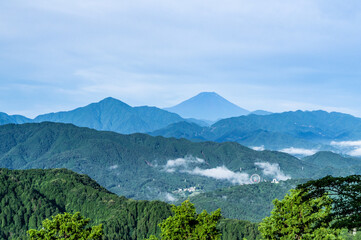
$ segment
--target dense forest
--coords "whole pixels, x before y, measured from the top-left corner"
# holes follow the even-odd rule
[[[208,191],[235,185],[226,178],[219,179],[198,174],[187,173],[187,170],[198,167],[203,174],[204,170],[225,166],[228,170],[228,174],[239,175],[241,167],[243,173],[250,175],[256,173],[266,179],[271,180],[274,176],[265,175],[262,169],[255,166],[255,162],[265,162],[271,164],[278,164],[282,172],[294,178],[316,177],[318,172],[323,171],[321,167],[315,166],[308,162],[303,161],[284,153],[269,151],[258,152],[236,143],[220,143],[208,142],[196,143],[183,139],[179,140],[174,138],[154,137],[143,134],[124,135],[112,132],[97,131],[89,128],[82,128],[69,124],[44,122],[18,125],[13,124],[0,126],[0,167],[12,169],[55,168],[66,168],[82,174],[86,174],[112,192],[129,198],[153,200],[155,199],[166,200],[165,196],[180,188],[186,188],[194,186],[201,190]],[[185,159],[184,165],[179,167],[189,167],[189,169],[178,168],[173,171],[166,171],[165,167],[169,160],[174,160],[179,158]],[[195,161],[196,158],[204,159],[203,163]],[[328,169],[324,174],[331,172],[335,169]]]
[[[152,234],[159,235],[158,224],[171,214],[170,205],[159,201],[140,201],[118,196],[110,192],[85,175],[77,174],[69,170],[63,169],[37,170],[16,170],[0,169],[0,239],[26,239],[26,231],[31,228],[39,228],[44,219],[62,212],[79,212],[84,216],[92,219],[91,224],[104,224],[105,239],[143,239]],[[258,239],[259,235],[256,224],[245,221],[222,219],[218,225],[222,233],[222,239],[241,239],[245,237],[249,239]]]
[[[205,209],[209,212],[214,211],[220,207],[222,210],[222,215],[227,218],[247,220],[253,222],[259,222],[264,218],[270,215],[270,213],[273,208],[272,200],[277,199],[282,199],[289,191],[289,190],[294,188],[299,184],[306,182],[308,180],[302,179],[292,180],[282,181],[277,184],[269,182],[262,182],[258,184],[250,184],[230,187],[228,188],[220,189],[210,192],[202,193],[189,198],[192,203],[194,203],[198,211]]]

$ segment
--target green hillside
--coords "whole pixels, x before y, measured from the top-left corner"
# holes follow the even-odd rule
[[[310,156],[303,158],[304,161],[311,163],[315,165],[326,167],[341,168],[349,168],[356,165],[361,165],[361,159],[358,159],[349,157],[345,157],[338,154],[332,152],[322,151]]]
[[[172,197],[174,190],[195,187],[201,191],[209,191],[242,183],[249,183],[249,175],[256,173],[266,179],[274,179],[279,172],[283,175],[295,178],[303,178],[317,175],[320,168],[284,153],[269,151],[255,151],[235,143],[222,143],[206,142],[196,143],[183,139],[179,140],[160,137],[153,137],[143,134],[124,135],[111,132],[102,132],[86,128],[82,128],[69,124],[65,124],[45,122],[19,125],[8,125],[0,126],[0,167],[13,169],[50,168],[67,168],[79,173],[87,174],[109,190],[120,195],[137,199],[157,199],[170,200],[177,198],[177,194]],[[273,168],[272,172],[267,172],[260,167],[256,166],[257,162]]]
[[[264,218],[269,215],[274,206],[273,206],[272,202],[275,198],[279,199],[283,199],[286,194],[289,190],[294,188],[299,184],[306,182],[306,180],[300,179],[292,180],[282,181],[278,183],[264,182],[257,184],[253,184],[229,187],[229,188],[220,189],[210,192],[198,194],[189,198],[191,202],[195,204],[196,208],[200,211],[205,208],[208,211],[213,211],[221,207],[223,216],[235,219],[242,219],[254,222],[259,222]]]
[[[80,175],[65,169],[37,170],[16,170],[0,169],[0,239],[26,239],[26,229],[40,227],[42,220],[58,213],[79,211],[82,215],[92,219],[91,224],[104,224],[105,239],[143,239],[151,234],[160,234],[157,224],[170,215],[170,205],[157,201],[137,201],[118,196],[108,191],[85,175]],[[257,225],[244,221],[234,221],[225,219],[220,222],[220,228],[223,234],[223,239],[232,240],[234,235],[247,237],[249,239],[256,239],[258,235]]]

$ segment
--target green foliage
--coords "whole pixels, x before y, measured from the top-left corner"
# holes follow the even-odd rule
[[[302,160],[316,165],[325,167],[342,168],[349,168],[356,165],[360,165],[361,162],[359,158],[344,157],[340,155],[333,152],[325,151],[320,151],[313,155],[306,157],[305,156]]]
[[[205,210],[198,214],[196,212],[194,205],[187,200],[179,206],[173,206],[172,209],[174,215],[169,217],[161,223],[159,225],[161,229],[161,233],[162,239],[167,240],[182,240],[186,239],[195,240],[213,240],[220,239],[221,234],[217,228],[217,224],[221,217],[220,208],[211,214],[208,214]],[[149,240],[153,240],[156,239],[153,235]]]
[[[361,175],[352,175],[345,177],[336,177],[328,176],[321,179],[317,180],[310,181],[302,185],[298,186],[299,189],[307,194],[305,200],[321,196],[327,193],[333,200],[333,210],[331,216],[330,216],[334,221],[332,226],[335,228],[346,228],[350,230],[354,228],[360,228],[361,224]]]
[[[189,198],[191,202],[195,205],[196,209],[204,209],[210,212],[214,211],[218,208],[222,208],[222,215],[228,218],[241,219],[259,223],[265,217],[270,215],[270,213],[273,208],[272,199],[282,199],[290,189],[294,188],[299,184],[306,182],[308,180],[300,179],[293,180],[281,181],[280,183],[276,184],[268,182],[261,182],[258,184],[249,184],[241,185],[220,189],[210,192],[202,193]]]
[[[221,240],[244,240],[245,238],[249,240],[256,240],[261,239],[261,235],[258,229],[258,223],[253,223],[246,221],[242,220],[230,219],[222,219],[218,225],[218,229],[220,230],[222,234],[221,238],[223,239]]]
[[[26,230],[31,229],[40,229],[43,220],[63,212],[78,212],[82,215],[91,218],[90,225],[103,225],[104,233],[103,240],[121,239],[126,240],[143,239],[152,235],[160,236],[158,224],[171,215],[171,206],[163,202],[157,201],[138,201],[121,197],[109,192],[87,176],[78,174],[65,169],[37,170],[16,170],[0,169],[0,239],[26,239]],[[243,235],[251,240],[257,231],[255,224],[244,221],[222,219],[218,226],[222,233],[222,239],[229,240],[237,239],[232,237]]]
[[[346,229],[342,229],[341,233],[341,237],[345,240],[361,240],[361,232],[357,231],[355,234],[353,231],[349,231]]]
[[[31,240],[43,240],[69,239],[90,240],[98,240],[102,239],[103,233],[102,224],[96,226],[90,227],[86,227],[90,221],[90,219],[86,219],[81,216],[79,212],[72,214],[66,213],[57,215],[49,219],[44,220],[42,224],[42,228],[39,230],[32,229],[28,231]]]
[[[271,216],[266,218],[260,223],[259,230],[265,239],[303,239],[307,240],[316,239],[342,239],[339,235],[341,230],[330,228],[331,224],[330,223],[331,219],[329,217],[332,207],[332,201],[326,194],[318,198],[311,198],[307,201],[303,201],[304,193],[298,190],[291,190],[289,195],[288,193],[284,199],[280,201],[276,198],[273,202],[275,206],[271,213]]]
[[[43,220],[60,213],[69,212],[80,212],[82,216],[86,216],[92,219],[90,225],[97,225],[102,224],[104,229],[104,239],[122,239],[126,240],[135,239],[141,239],[153,234],[157,234],[160,232],[156,225],[171,214],[170,205],[157,201],[139,201],[129,200],[111,193],[85,175],[80,175],[65,169],[43,170],[28,170],[24,171],[14,170],[0,169],[0,239],[25,239],[27,229],[40,229]]]

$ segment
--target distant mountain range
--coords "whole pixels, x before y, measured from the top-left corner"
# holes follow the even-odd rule
[[[125,134],[138,133],[143,133],[155,131],[163,128],[175,123],[184,121],[202,126],[209,126],[213,122],[207,118],[197,118],[197,114],[194,115],[190,114],[189,117],[182,118],[178,114],[174,113],[154,107],[143,106],[139,107],[132,107],[122,101],[109,97],[96,103],[92,103],[86,106],[69,111],[50,113],[37,116],[34,120],[20,115],[9,115],[5,113],[0,113],[0,125],[12,123],[18,124],[27,123],[48,121],[53,122],[71,123],[83,127],[87,127],[102,130],[112,131]],[[194,105],[193,109],[197,109],[206,110],[201,105],[206,105],[214,110],[212,113],[215,119],[220,119],[229,116],[240,116],[249,112],[229,102],[215,93],[201,93],[189,101]],[[267,113],[262,111],[255,111],[261,115]],[[190,104],[187,102],[186,106],[190,107]],[[233,114],[230,114],[232,109]]]
[[[107,130],[126,134],[138,132],[149,132],[179,121],[185,121],[181,117],[176,114],[165,111],[155,107],[132,107],[114,98],[107,98],[97,103],[93,103],[87,106],[75,109],[71,111],[65,112],[52,113],[38,116],[34,120],[34,122],[42,122],[46,121],[67,123],[71,123],[80,126],[93,128],[99,130]]]
[[[2,125],[12,123],[19,124],[31,122],[32,120],[23,116],[19,115],[9,115],[5,113],[0,112],[0,125]]]
[[[0,125],[11,123],[17,124],[49,121],[53,122],[70,123],[78,126],[127,134],[138,133],[147,133],[153,136],[159,136],[179,138],[184,138],[197,142],[201,141],[234,142],[257,149],[264,149],[285,151],[289,153],[300,152],[297,156],[302,156],[303,148],[311,152],[327,150],[338,151],[338,146],[329,144],[333,141],[353,141],[361,139],[361,119],[347,114],[321,111],[302,111],[278,113],[272,113],[261,110],[240,116],[222,119],[214,123],[197,119],[192,114],[186,115],[194,118],[183,118],[177,114],[154,107],[132,107],[123,102],[113,98],[107,98],[99,102],[75,109],[71,111],[52,113],[41,115],[34,119],[30,119],[19,115],[8,115],[0,112]],[[204,109],[211,108],[204,112],[211,112],[219,117],[226,113],[242,114],[240,108],[229,102],[215,93],[202,93],[178,105],[173,109],[186,109],[201,113]],[[196,117],[202,118],[206,115],[197,115]],[[297,148],[302,150],[293,150]]]
[[[22,116],[16,115],[10,116],[4,113],[0,114],[0,124],[16,123],[17,124],[21,123],[42,122],[47,121],[54,122],[71,123],[78,126],[110,131],[126,134],[139,132],[140,133],[153,131],[167,126],[173,123],[187,120],[182,118],[178,115],[155,107],[149,107],[145,106],[141,107],[132,107],[123,102],[113,98],[107,98],[97,103],[93,103],[83,107],[70,111],[51,113],[38,116],[34,119],[30,119]],[[206,124],[201,121],[193,120],[188,120],[191,122],[196,122],[199,124]]]
[[[205,120],[216,121],[221,119],[249,114],[249,111],[238,106],[230,102],[216,93],[214,92],[203,92],[175,106],[169,108],[165,108],[167,111],[176,113],[185,118],[193,118]]]
[[[334,112],[330,113],[323,111],[297,111],[293,112],[288,112],[263,115],[250,115],[230,118],[221,120],[208,127],[198,127],[193,124],[182,122],[174,123],[162,129],[159,129],[149,134],[156,136],[160,136],[180,138],[183,137],[194,141],[198,140],[224,142],[233,141],[248,146],[262,146],[267,149],[280,150],[291,147],[321,150],[335,150],[334,146],[329,145],[331,141],[348,141],[361,139],[361,119],[347,114],[338,113]]]
[[[182,117],[175,113],[154,107],[143,106],[139,107],[132,107],[122,101],[109,97],[96,103],[92,103],[86,106],[69,111],[65,111],[40,115],[34,119],[30,119],[20,115],[9,115],[5,113],[0,113],[0,125],[11,123],[17,124],[48,121],[53,122],[71,123],[83,127],[87,127],[102,130],[112,131],[125,134],[151,132],[168,126],[171,124],[184,121],[196,124],[202,126],[208,126],[214,122],[206,118],[198,118],[196,114],[190,114],[189,117]],[[249,112],[229,102],[215,93],[201,93],[191,101],[194,105],[193,109],[198,109],[206,110],[202,105],[207,105],[213,109],[212,113],[215,119],[220,119],[229,116],[239,116]],[[260,114],[265,114],[261,111],[256,111]],[[185,104],[189,107],[191,105]],[[232,109],[233,114],[230,113]]]

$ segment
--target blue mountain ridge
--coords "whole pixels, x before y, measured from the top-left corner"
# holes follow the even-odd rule
[[[216,93],[214,92],[202,92],[195,96],[187,100],[186,100],[175,106],[167,108],[165,110],[176,113],[185,118],[193,118],[205,120],[216,121],[221,119],[249,114],[249,111],[238,106],[230,102]]]

